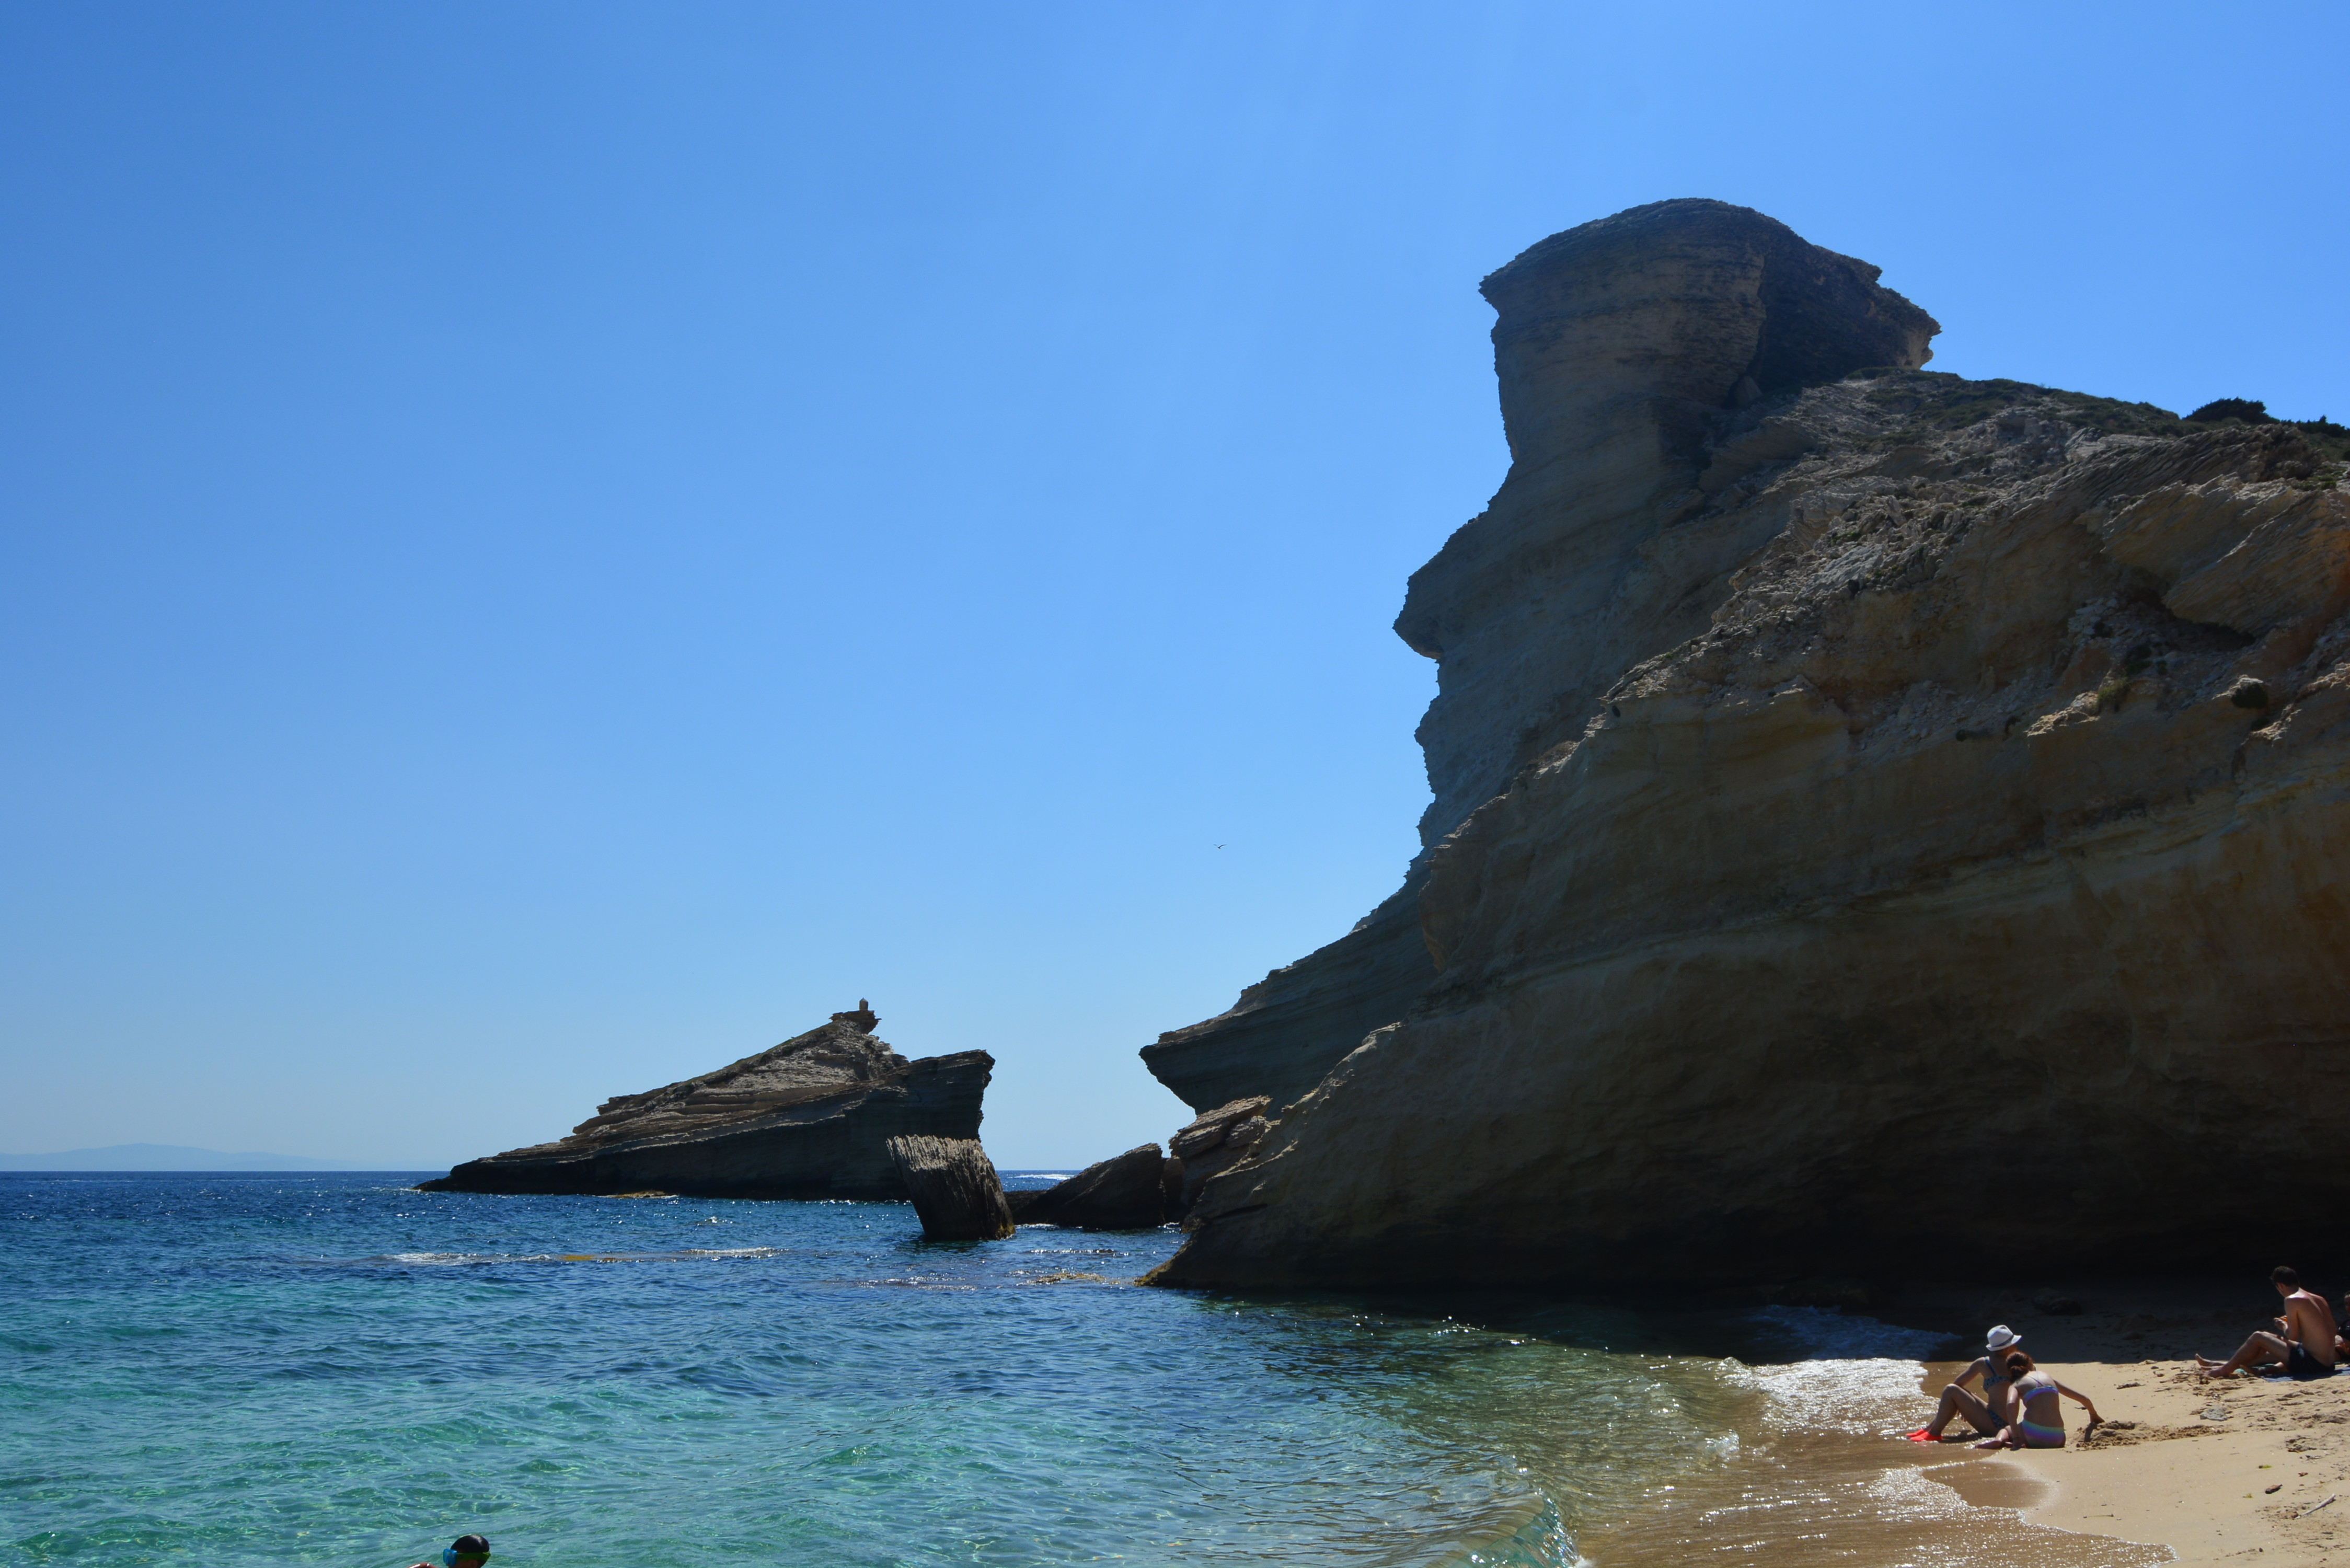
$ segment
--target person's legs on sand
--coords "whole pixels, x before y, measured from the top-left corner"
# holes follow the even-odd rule
[[[1927,1425],[1909,1434],[1912,1440],[1929,1442],[1941,1440],[1944,1429],[1954,1416],[1963,1415],[1978,1432],[1988,1433],[1997,1430],[1999,1423],[1983,1400],[1958,1384],[1952,1383],[1943,1388],[1936,1415]]]
[[[2245,1367],[2288,1361],[2288,1344],[2278,1334],[2262,1331],[2254,1333],[2227,1362],[2220,1363],[2198,1355],[2196,1358],[2200,1375],[2208,1378],[2227,1377]]]
[[[1937,1438],[1951,1415],[1963,1416],[1968,1423],[1979,1435],[1989,1436],[1997,1433],[2004,1424],[1983,1398],[1964,1388],[1952,1386],[1944,1390],[1944,1414],[1939,1417],[1934,1428]]]

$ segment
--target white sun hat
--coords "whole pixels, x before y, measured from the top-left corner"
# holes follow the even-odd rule
[[[1995,1352],[2008,1347],[2020,1342],[2021,1335],[2014,1333],[2007,1325],[2002,1324],[1991,1328],[1986,1340],[1986,1351]]]

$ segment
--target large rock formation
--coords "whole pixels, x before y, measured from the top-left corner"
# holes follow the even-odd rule
[[[565,1139],[469,1161],[421,1190],[587,1194],[661,1190],[698,1196],[772,1199],[904,1199],[908,1195],[885,1145],[895,1136],[974,1139],[993,1059],[980,1051],[909,1061],[871,1033],[879,1019],[863,1004],[820,1027],[716,1071],[651,1091],[611,1099]]]
[[[1418,946],[1342,941],[1274,976],[1226,1016],[1164,1038],[1145,1059],[1196,1106],[1266,1093],[1280,1119],[1202,1190],[1164,1282],[1245,1286],[1746,1280],[2013,1265],[2214,1267],[2306,1252],[2310,1213],[2350,1199],[2334,1137],[2350,1124],[2350,951],[2336,940],[2350,898],[2350,524],[2340,426],[2184,422],[2152,407],[1920,371],[1934,323],[1853,263],[1741,208],[1680,201],[1637,210],[1544,242],[1486,281],[1513,465],[1496,500],[1414,577],[1398,630],[1441,665],[1440,693],[1420,730],[1435,797],[1404,903]],[[1386,907],[1355,935],[1406,923]]]
[[[1660,513],[1684,504],[1731,407],[1864,366],[1921,366],[1938,324],[1902,296],[1877,286],[1877,267],[1809,244],[1773,219],[1720,202],[1681,200],[1634,210],[1542,241],[1482,283],[1500,317],[1492,334],[1512,467],[1486,513],[1460,530],[1413,579],[1396,630],[1413,649],[1440,661],[1440,693],[1419,730],[1435,797],[1420,821],[1421,844],[1431,848],[1526,763],[1577,732],[1597,696],[1629,663],[1700,631],[1719,595],[1706,592],[1754,543],[1745,533],[1710,528],[1661,538]],[[1303,1094],[1373,1029],[1399,1018],[1435,977],[1419,927],[1424,855],[1399,891],[1339,940],[1248,989],[1227,1014],[1168,1034],[1142,1053],[1151,1071],[1196,1110],[1262,1094],[1282,1106]],[[1783,457],[1796,432],[1751,417],[1711,480]]]

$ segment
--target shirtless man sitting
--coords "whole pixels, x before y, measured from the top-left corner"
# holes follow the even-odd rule
[[[2197,1355],[2199,1369],[2205,1377],[2230,1376],[2242,1368],[2279,1365],[2295,1381],[2333,1376],[2336,1366],[2336,1333],[2331,1312],[2321,1298],[2301,1287],[2297,1272],[2281,1265],[2272,1272],[2272,1283],[2284,1300],[2285,1311],[2276,1321],[2278,1332],[2255,1332],[2225,1363]]]

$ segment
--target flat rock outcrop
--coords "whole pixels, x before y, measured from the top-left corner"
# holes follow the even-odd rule
[[[871,1033],[879,1021],[863,1002],[816,1029],[699,1077],[608,1101],[565,1139],[469,1161],[419,1189],[478,1192],[615,1194],[648,1190],[733,1198],[904,1199],[908,1195],[886,1146],[893,1136],[975,1139],[993,1058],[980,1050],[909,1061]]]
[[[1256,1000],[1145,1051],[1153,1070],[1198,1106],[1263,1094],[1271,1115],[1244,1156],[1206,1179],[1162,1283],[1234,1286],[1700,1282],[1956,1271],[2032,1253],[2086,1269],[2236,1267],[2307,1246],[2303,1214],[2350,1201],[2337,1137],[2350,1123],[2350,433],[2320,421],[2183,421],[2149,406],[1922,370],[1933,322],[1854,263],[1742,208],[1683,201],[1638,209],[1544,242],[1487,280],[1513,468],[1492,505],[1413,577],[1398,631],[1440,665],[1440,694],[1420,729],[1435,798],[1403,893],[1419,951],[1342,941],[1268,979]]]

